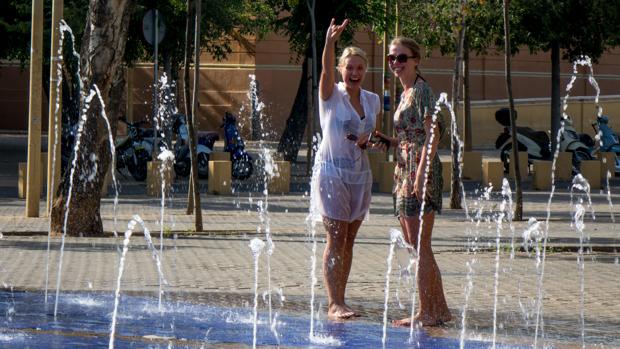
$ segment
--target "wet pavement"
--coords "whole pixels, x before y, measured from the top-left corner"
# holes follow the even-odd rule
[[[169,284],[163,288],[167,297],[226,306],[249,307],[253,296],[254,268],[249,242],[254,237],[265,239],[258,211],[258,201],[266,199],[258,192],[241,191],[231,196],[202,195],[204,232],[194,232],[193,217],[185,214],[186,196],[183,183],[175,185],[176,190],[167,201],[163,228],[159,223],[160,199],[143,195],[143,184],[123,180],[116,228],[113,217],[113,197],[103,198],[101,211],[107,238],[66,238],[61,284],[62,292],[112,292],[116,286],[120,238],[114,238],[114,230],[122,235],[133,215],[139,215],[151,231],[155,246],[160,247],[160,233],[163,229],[163,272]],[[432,240],[441,272],[448,304],[455,319],[442,328],[430,331],[435,335],[456,338],[461,335],[464,309],[467,338],[488,342],[492,335],[495,312],[497,335],[504,341],[533,345],[536,326],[536,302],[539,296],[539,266],[535,253],[524,249],[523,238],[530,216],[545,224],[549,192],[524,190],[524,220],[498,227],[495,214],[503,202],[498,192],[485,201],[469,182],[467,193],[468,219],[464,209],[449,209],[446,194],[442,214],[436,218]],[[538,343],[560,348],[582,347],[582,329],[586,348],[620,348],[620,228],[615,221],[620,215],[616,206],[610,207],[607,192],[598,190],[592,194],[592,207],[587,206],[583,239],[572,220],[575,206],[571,204],[570,183],[558,183],[558,189],[550,205],[549,236],[542,289],[544,327],[538,332]],[[270,258],[271,287],[278,311],[304,316],[309,314],[312,244],[306,222],[309,198],[303,190],[283,195],[269,195],[268,215],[275,248]],[[48,218],[24,218],[25,202],[15,198],[7,188],[2,190],[0,198],[0,290],[44,290],[47,275],[49,289],[55,289],[61,240],[53,237],[48,254]],[[383,316],[390,229],[399,227],[392,213],[391,195],[374,193],[369,219],[363,224],[357,237],[347,295],[350,305],[363,313],[363,321],[381,323]],[[137,233],[131,238],[121,292],[157,296],[159,281],[152,255],[141,235]],[[407,250],[399,250],[393,263],[388,308],[388,319],[408,316],[411,295],[410,281],[396,265],[407,261]],[[268,290],[266,257],[262,254],[258,287],[261,295]],[[326,298],[318,262],[317,304],[321,306],[320,314],[324,317]],[[610,197],[613,204],[620,203],[620,190],[614,178]],[[324,232],[320,224],[317,228],[319,262],[323,250]],[[14,175],[3,170],[0,180],[8,189]],[[266,311],[266,302],[260,297],[260,310]],[[499,231],[501,244],[498,252],[495,242]],[[305,179],[300,175],[295,181],[302,184]],[[584,267],[577,263],[581,255]],[[11,328],[5,320],[2,327]],[[467,296],[469,281],[471,293]]]

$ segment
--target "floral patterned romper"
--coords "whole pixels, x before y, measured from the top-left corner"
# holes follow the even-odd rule
[[[396,216],[419,216],[421,208],[421,202],[412,193],[417,170],[425,140],[426,135],[423,122],[423,117],[432,117],[436,102],[435,97],[428,83],[421,78],[417,78],[413,88],[402,94],[400,103],[394,115],[394,126],[396,135],[398,139],[397,160],[394,176],[394,187],[393,192]],[[442,205],[442,187],[443,183],[441,162],[437,152],[431,162],[426,189],[426,197],[424,205],[424,213],[435,211],[440,213]],[[438,113],[437,118],[440,134],[433,137],[440,137],[444,129],[443,117]]]

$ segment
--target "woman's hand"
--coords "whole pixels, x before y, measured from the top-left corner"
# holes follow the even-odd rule
[[[346,18],[341,25],[335,25],[335,19],[332,18],[331,22],[327,30],[324,50],[322,56],[322,65],[324,68],[321,72],[319,84],[319,97],[323,100],[329,99],[333,92],[335,81],[335,75],[333,67],[335,62],[335,43],[340,37],[349,22]]]
[[[424,183],[425,177],[423,172],[419,171],[417,173],[416,171],[416,176],[414,181],[412,193],[411,194],[415,196],[419,201],[423,201],[423,193]]]
[[[370,134],[363,134],[363,135],[359,137],[356,143],[358,147],[359,147],[362,149],[366,149],[369,144],[368,139],[369,141]]]
[[[346,19],[339,25],[335,24],[335,20],[333,17],[328,28],[326,36],[326,43],[335,43],[339,38],[349,22],[349,21],[350,20]]]
[[[370,148],[374,149],[378,149],[382,151],[387,151],[394,142],[395,141],[393,138],[389,137],[377,130],[373,131],[373,135],[378,141],[374,141],[369,142]]]

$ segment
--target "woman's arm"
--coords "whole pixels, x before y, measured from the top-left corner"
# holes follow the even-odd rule
[[[345,19],[341,25],[335,25],[335,19],[332,18],[331,22],[328,28],[326,36],[325,45],[322,56],[322,70],[319,85],[319,95],[322,100],[326,100],[329,99],[334,89],[335,79],[334,67],[335,63],[335,44],[344,30],[348,23],[348,19]]]
[[[424,123],[425,139],[421,153],[420,159],[416,171],[416,176],[413,189],[415,194],[418,199],[421,199],[425,181],[428,177],[427,173],[430,172],[430,167],[427,172],[427,167],[433,160],[437,151],[441,136],[441,131],[439,125],[440,121],[439,114],[434,121],[432,115],[429,111],[433,107],[431,103],[424,103]],[[425,92],[429,95],[422,99],[430,102],[434,99],[432,96],[432,92],[430,90]]]

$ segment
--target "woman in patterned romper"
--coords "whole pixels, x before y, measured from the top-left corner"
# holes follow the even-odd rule
[[[441,165],[437,151],[441,133],[444,127],[441,115],[437,114],[436,123],[432,120],[435,104],[435,98],[429,85],[421,76],[417,67],[420,61],[420,48],[414,40],[398,36],[391,42],[388,60],[390,68],[399,79],[404,90],[400,103],[394,115],[394,127],[397,138],[388,137],[376,131],[377,135],[390,141],[390,145],[396,147],[397,163],[394,176],[395,184],[393,192],[395,203],[395,213],[398,218],[403,231],[405,240],[419,251],[419,261],[417,279],[420,301],[419,311],[414,318],[414,322],[427,326],[436,326],[452,319],[445,299],[440,272],[432,251],[431,242],[432,231],[436,212],[440,212],[442,204],[442,182]],[[392,322],[398,326],[411,326],[411,317]],[[422,216],[422,230],[420,234],[420,213],[423,207],[424,212]],[[419,200],[424,195],[426,200]],[[421,243],[418,248],[418,237]]]

